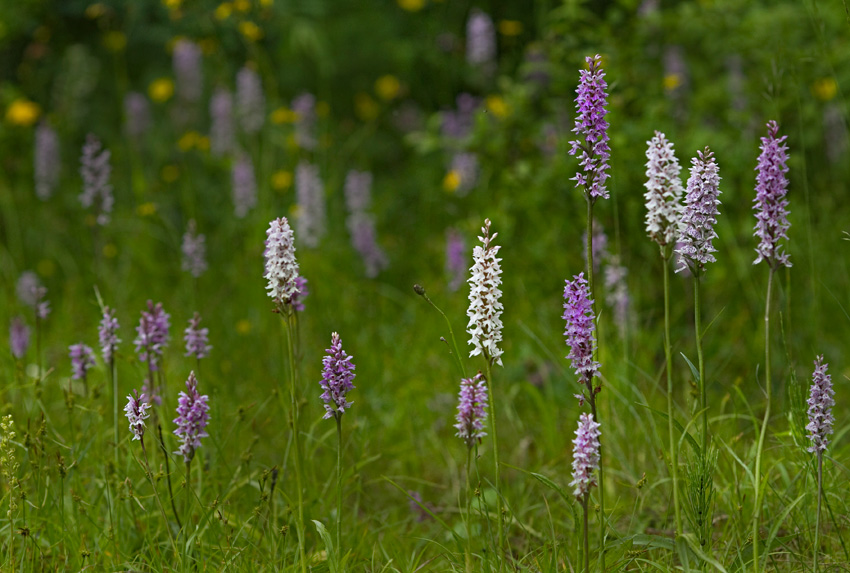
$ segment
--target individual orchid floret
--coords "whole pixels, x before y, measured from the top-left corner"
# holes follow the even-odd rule
[[[189,319],[188,327],[184,331],[184,339],[186,347],[186,357],[193,356],[199,360],[208,356],[209,352],[212,348],[208,343],[208,328],[200,328],[201,317],[198,312],[195,312],[193,318]]]
[[[148,410],[150,407],[147,397],[143,392],[140,397],[138,393],[135,389],[132,394],[128,396],[128,402],[124,410],[129,423],[129,428],[133,435],[133,440],[142,440],[145,432],[145,425],[144,420],[148,418],[149,414]]]
[[[95,356],[92,348],[82,343],[69,346],[69,355],[72,365],[72,379],[77,380],[86,380],[88,371],[95,365]]]
[[[766,260],[772,269],[776,269],[780,266],[790,267],[789,255],[784,252],[780,240],[788,240],[787,232],[790,227],[788,220],[788,202],[785,198],[787,191],[788,181],[786,175],[788,171],[787,162],[788,157],[785,143],[787,135],[778,138],[778,126],[776,120],[767,123],[768,136],[761,138],[761,153],[758,159],[754,208],[757,221],[754,234],[760,241],[756,250],[758,254],[754,265]]]
[[[347,393],[356,387],[353,384],[355,366],[351,358],[342,348],[339,333],[332,332],[331,348],[326,349],[327,356],[323,357],[323,370],[320,384],[323,391],[321,398],[324,402],[326,413],[322,418],[327,419],[333,417],[339,419],[352,404],[346,400]]]
[[[589,286],[583,272],[575,275],[572,281],[567,280],[564,292],[564,312],[563,317],[566,322],[565,338],[570,351],[567,357],[571,362],[577,376],[586,384],[590,384],[593,377],[598,376],[600,364],[593,359],[593,354],[596,348],[593,301],[590,297]]]
[[[187,231],[184,233],[181,247],[182,255],[182,270],[190,273],[193,277],[198,278],[207,270],[206,253],[206,236],[197,232],[197,226],[195,220],[193,219],[189,221]]]
[[[487,417],[488,397],[486,380],[480,371],[474,378],[465,378],[461,380],[458,405],[456,418],[457,422],[454,426],[458,431],[456,435],[465,441],[467,448],[471,448],[487,434],[484,430]]]
[[[663,133],[656,131],[654,137],[648,141],[646,171],[647,182],[644,184],[647,190],[644,195],[647,209],[646,222],[647,233],[660,247],[675,246],[679,237],[679,227],[683,209],[682,198],[684,191],[680,177],[681,168],[675,154],[673,145]]]
[[[136,329],[138,334],[135,340],[136,350],[140,361],[146,363],[151,371],[157,370],[164,350],[169,341],[170,315],[165,312],[161,303],[154,304],[148,299],[147,304],[148,310],[141,312],[140,322]]]
[[[99,327],[99,341],[104,363],[108,365],[112,363],[114,357],[114,353],[121,340],[117,335],[119,325],[113,309],[106,307],[103,310],[103,315]]]
[[[271,221],[267,234],[265,257],[265,272],[264,277],[268,282],[266,289],[268,296],[272,298],[278,306],[284,305],[292,302],[292,297],[299,292],[296,280],[299,275],[299,267],[295,255],[295,250],[293,232],[285,216]]]
[[[826,450],[829,443],[828,436],[833,433],[834,418],[832,414],[832,409],[834,405],[834,392],[831,377],[827,372],[828,364],[823,363],[823,355],[816,357],[814,370],[808,403],[808,415],[809,423],[806,427],[812,444],[808,449],[809,452],[817,453]]]
[[[503,306],[500,300],[502,292],[499,288],[501,284],[501,270],[497,256],[500,246],[491,244],[498,234],[490,235],[490,219],[485,219],[482,235],[478,237],[483,245],[474,247],[473,254],[474,263],[470,270],[471,275],[468,281],[470,288],[467,331],[471,336],[468,343],[473,346],[469,357],[482,354],[493,363],[502,365],[502,351],[498,346],[502,339],[502,325],[501,317]]]
[[[676,252],[682,255],[683,266],[678,268],[677,273],[687,268],[697,277],[705,269],[705,265],[716,260],[713,254],[716,250],[712,244],[712,240],[717,237],[714,227],[719,213],[719,183],[718,166],[710,149],[706,147],[704,151],[697,151],[697,157],[693,158],[681,222],[680,234],[681,246]]]
[[[608,112],[605,108],[607,100],[605,73],[601,66],[601,56],[597,55],[593,57],[585,57],[589,69],[581,71],[581,79],[578,87],[576,101],[577,115],[573,131],[579,138],[570,142],[571,148],[569,153],[580,158],[581,171],[573,178],[577,187],[582,186],[589,201],[594,202],[599,198],[607,199],[609,195],[605,183],[608,177],[610,152],[608,130],[609,125],[605,118]]]
[[[600,444],[599,439],[601,435],[599,423],[595,422],[592,415],[587,413],[581,413],[576,432],[576,439],[572,441],[574,445],[573,460],[573,479],[569,486],[574,488],[574,495],[580,499],[589,493],[590,488],[597,485],[596,477],[593,473],[599,469],[600,457]]]
[[[179,393],[177,412],[177,417],[173,421],[177,426],[173,433],[179,437],[181,444],[175,453],[183,455],[185,464],[193,459],[195,452],[201,445],[201,438],[209,437],[205,429],[209,419],[208,395],[200,395],[197,389],[197,378],[192,370],[186,383],[187,391]]]

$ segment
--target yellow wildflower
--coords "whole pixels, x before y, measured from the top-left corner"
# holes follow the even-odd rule
[[[164,166],[161,171],[161,176],[163,180],[167,183],[171,183],[177,180],[179,176],[179,169],[176,165],[170,164]]]
[[[486,98],[486,107],[496,117],[501,119],[507,117],[509,114],[509,108],[503,98],[498,95],[491,95]]]
[[[415,12],[419,11],[423,8],[425,4],[425,0],[397,0],[397,4],[403,9],[410,12]]]
[[[142,217],[149,216],[155,214],[157,210],[157,205],[151,202],[147,202],[139,205],[136,210],[138,215]]]
[[[13,101],[6,110],[6,120],[13,124],[26,127],[34,124],[41,114],[41,109],[39,105],[23,98],[20,98]]]
[[[168,78],[158,78],[151,83],[148,88],[148,94],[153,101],[160,103],[167,101],[173,96],[174,90],[174,85],[172,80]]]
[[[214,16],[217,20],[221,21],[225,20],[230,17],[233,11],[233,5],[229,2],[224,2],[219,4],[214,11]]]
[[[115,244],[111,243],[107,243],[102,247],[102,252],[105,257],[111,259],[118,255],[118,250]]]
[[[523,25],[520,21],[514,20],[501,20],[498,25],[499,31],[502,35],[511,37],[520,35],[523,30]]]
[[[218,45],[217,41],[213,38],[202,38],[197,43],[201,50],[204,55],[210,55],[215,53],[217,49]]]
[[[37,264],[36,268],[39,275],[46,277],[50,277],[54,275],[56,269],[56,265],[53,260],[49,259],[41,259]]]
[[[330,111],[330,107],[328,103],[324,101],[317,102],[315,107],[316,115],[323,118],[328,116]]]
[[[364,121],[370,121],[375,119],[379,113],[379,106],[372,97],[365,93],[362,92],[355,95],[355,111],[358,117],[359,118]]]
[[[102,16],[106,13],[106,6],[101,3],[95,3],[88,6],[85,11],[85,16],[90,19],[94,20]]]
[[[833,77],[827,77],[816,80],[813,84],[811,90],[815,97],[822,101],[828,101],[833,99],[837,93],[837,83]]]
[[[297,114],[292,110],[285,107],[280,107],[275,110],[271,113],[270,118],[273,123],[278,125],[286,123],[294,123],[297,118]]]
[[[452,192],[456,191],[459,186],[461,182],[461,178],[459,172],[456,170],[450,170],[445,176],[442,184],[444,190],[448,192]]]
[[[389,101],[396,98],[400,94],[401,85],[399,81],[395,76],[387,74],[378,78],[375,83],[375,90],[378,96],[385,101]]]
[[[210,147],[210,141],[209,137],[203,135],[199,135],[196,140],[195,144],[197,149],[204,151],[208,151]]]
[[[681,78],[679,74],[669,74],[664,77],[663,82],[664,89],[667,91],[673,91],[681,85]]]
[[[125,34],[119,31],[114,30],[106,33],[103,37],[102,42],[105,48],[109,51],[116,53],[123,51],[125,49],[127,42],[127,38]]]
[[[250,0],[234,0],[233,5],[234,9],[240,12],[247,12],[251,9],[251,5]]]
[[[241,34],[249,41],[253,42],[257,41],[263,37],[263,33],[260,27],[254,22],[245,20],[239,23],[238,27]]]
[[[243,335],[250,333],[252,326],[250,321],[246,319],[242,319],[237,322],[236,326],[236,330],[238,334]]]
[[[163,5],[170,10],[178,10],[181,6],[183,0],[162,0]]]
[[[194,131],[189,131],[184,134],[177,142],[178,148],[182,151],[186,152],[196,146],[197,139],[200,135]]]
[[[279,170],[272,175],[272,188],[278,191],[283,191],[289,188],[292,184],[293,180],[293,174],[289,171],[283,170]]]

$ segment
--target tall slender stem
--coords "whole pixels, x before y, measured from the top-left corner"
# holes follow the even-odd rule
[[[118,422],[119,402],[118,395],[117,370],[114,359],[114,357],[110,359],[109,368],[113,393],[113,409],[114,443],[114,460],[116,472],[118,468],[118,453],[119,435]]]
[[[466,554],[466,573],[473,573],[472,560],[472,543],[471,520],[471,504],[472,492],[470,475],[471,473],[471,462],[472,448],[468,446],[467,451],[466,476],[466,511],[465,516],[467,541]]]
[[[589,492],[585,492],[582,500],[583,514],[583,530],[584,552],[584,562],[585,564],[584,569],[585,573],[590,573],[589,543],[588,518]]]
[[[595,310],[596,304],[593,275],[594,275],[592,234],[593,211],[594,199],[590,197],[587,189],[585,195],[587,206],[587,235],[586,254],[587,264],[588,286],[593,308],[593,319],[598,331],[598,325],[597,314]],[[602,460],[602,446],[600,441],[599,453],[600,459],[598,474],[600,517],[600,556],[601,570],[605,572],[605,545],[606,523],[604,505],[604,464]],[[589,400],[595,422],[600,423],[596,406],[596,394],[592,386],[592,380],[588,383],[589,395]],[[597,335],[596,359],[598,358],[600,341]]]
[[[672,367],[672,353],[670,333],[669,286],[669,258],[662,255],[664,294],[664,316],[665,350],[667,381],[668,429],[669,434],[671,469],[673,488],[673,495],[676,526],[676,535],[683,534],[679,496],[678,475],[678,447],[675,439],[674,424],[674,409]]]
[[[770,351],[769,322],[771,302],[771,296],[774,270],[771,266],[768,278],[764,321],[765,325],[765,379],[767,398],[767,404],[757,446],[756,457],[754,486],[755,494],[754,499],[755,503],[753,525],[753,570],[759,572],[759,537],[761,506],[760,487],[761,454],[763,450],[764,441],[771,410],[772,386],[770,360]]]
[[[818,573],[819,534],[819,525],[821,510],[821,506],[823,494],[822,479],[822,471],[823,451],[819,449],[817,453],[818,473],[818,494],[815,535],[814,554],[814,573]]]
[[[703,456],[707,455],[708,437],[708,416],[706,391],[705,370],[702,343],[701,308],[700,283],[700,278],[698,272],[694,272],[694,311],[695,333],[698,361],[699,384],[700,400],[700,408],[702,411],[702,428],[703,448],[702,452]]]
[[[489,355],[485,352],[485,357],[487,388],[490,402],[490,426],[493,443],[494,462],[495,470],[495,483],[497,498],[497,526],[498,548],[497,554],[501,556],[505,543],[504,530],[502,520],[503,504],[500,483],[500,469],[496,423],[495,397],[493,391],[491,371],[491,361]],[[502,570],[504,559],[499,560],[499,569]]]
[[[342,413],[337,413],[335,416],[337,424],[338,447],[337,466],[337,548],[338,554],[341,558],[342,552],[341,536],[342,516],[342,438],[341,423]]]
[[[156,501],[165,525],[167,534],[173,549],[175,557],[179,559],[179,554],[168,524],[168,519],[157,490],[150,467],[143,439],[141,439],[141,447],[143,452],[144,466],[145,473],[148,480],[152,487]]]
[[[287,345],[289,358],[290,376],[290,414],[294,451],[294,457],[297,494],[297,529],[299,548],[299,553],[302,573],[307,573],[307,566],[305,546],[305,536],[303,506],[302,467],[299,431],[298,432],[299,409],[296,392],[296,378],[294,336],[290,315],[282,313],[287,333]]]

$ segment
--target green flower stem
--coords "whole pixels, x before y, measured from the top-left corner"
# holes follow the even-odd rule
[[[421,291],[421,296],[442,315],[446,322],[454,350],[454,356],[462,378],[466,378],[465,369],[461,360],[458,348],[451,323],[447,316],[428,296],[423,287]],[[416,292],[419,293],[418,289]]]
[[[678,449],[674,429],[674,411],[672,365],[672,351],[670,339],[669,278],[669,257],[665,257],[662,251],[664,295],[665,356],[666,360],[668,416],[668,427],[670,447],[670,458],[673,487],[673,497],[677,536],[683,534],[680,503],[679,498],[678,473]]]
[[[119,439],[119,426],[118,422],[119,402],[118,394],[117,369],[114,358],[112,357],[109,364],[109,370],[113,395],[113,409],[114,443],[114,460],[116,472],[118,470],[119,456],[118,451]]]
[[[486,375],[488,394],[490,402],[490,429],[492,437],[494,458],[495,474],[495,484],[497,496],[497,527],[498,549],[497,554],[501,554],[505,544],[505,536],[502,520],[503,504],[500,483],[500,467],[498,449],[498,444],[496,426],[496,419],[495,400],[491,377],[491,359],[485,350],[484,354],[486,369]],[[499,564],[499,569],[502,570],[502,565],[505,559],[500,559]]]
[[[706,455],[708,443],[708,416],[706,392],[705,371],[702,343],[701,308],[700,283],[700,277],[697,270],[694,274],[694,311],[695,333],[698,361],[700,404],[700,408],[702,411],[702,431],[703,445],[702,454]]]
[[[177,548],[168,524],[168,519],[153,479],[153,475],[149,463],[145,447],[143,437],[140,441],[143,454],[145,474],[153,490],[155,498],[163,520],[169,540],[171,543],[175,558],[180,559],[180,555]]]
[[[303,505],[302,472],[302,465],[299,432],[298,431],[299,410],[296,392],[296,378],[294,336],[292,323],[294,311],[290,310],[288,315],[281,312],[287,332],[287,344],[290,372],[290,414],[294,451],[294,459],[297,495],[297,530],[301,568],[302,573],[307,573],[307,563],[305,547],[305,535]]]
[[[588,288],[592,302],[594,324],[598,327],[597,315],[595,310],[596,304],[596,298],[594,293],[592,235],[592,228],[594,199],[590,197],[589,191],[585,189],[585,196],[587,204],[587,242],[586,249]],[[598,475],[600,517],[600,556],[601,570],[605,572],[605,546],[606,524],[604,505],[604,475],[602,457],[602,446],[600,441],[599,453],[600,460]],[[595,422],[600,423],[596,406],[596,394],[593,389],[592,380],[588,383],[589,401]],[[599,352],[599,340],[597,336],[596,358]]]
[[[819,525],[821,510],[821,506],[823,495],[822,476],[823,454],[823,450],[818,450],[817,456],[818,472],[818,494],[815,535],[814,550],[814,560],[813,569],[814,573],[818,573],[819,534]]]
[[[340,560],[342,556],[341,529],[342,525],[342,437],[341,422],[342,414],[338,412],[335,416],[337,425],[338,446],[337,465],[337,550]]]
[[[584,559],[584,569],[585,573],[590,573],[589,540],[588,514],[589,496],[589,492],[585,492],[582,500],[583,516],[583,537]]]
[[[765,324],[765,380],[767,392],[767,404],[757,446],[754,485],[755,494],[754,499],[755,506],[753,524],[753,570],[759,572],[759,536],[761,509],[760,489],[761,473],[761,459],[767,427],[769,420],[771,407],[772,389],[770,361],[770,349],[769,326],[770,306],[774,269],[770,268],[767,286],[767,295],[764,320]]]
[[[472,467],[471,464],[472,448],[468,446],[467,451],[466,476],[466,511],[465,516],[467,541],[466,552],[466,559],[465,561],[467,573],[473,573],[472,558],[472,543],[471,520],[471,506],[472,492],[470,475]]]

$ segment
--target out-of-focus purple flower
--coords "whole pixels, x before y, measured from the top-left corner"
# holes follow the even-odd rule
[[[199,46],[193,42],[182,38],[176,42],[173,49],[173,58],[172,62],[176,85],[177,96],[183,101],[189,103],[199,102],[203,92],[202,65],[202,52]]]
[[[460,93],[456,99],[456,109],[443,111],[441,114],[441,132],[443,136],[449,139],[462,139],[469,135],[472,129],[474,122],[474,115],[480,105],[480,99],[475,97],[468,93]]]
[[[307,286],[308,280],[301,276],[295,278],[295,283],[297,291],[291,296],[290,301],[293,309],[297,312],[303,312],[305,309],[304,300],[310,293],[310,292]]]
[[[808,415],[809,423],[806,427],[813,445],[808,448],[809,452],[817,453],[826,450],[829,443],[828,436],[833,433],[834,418],[832,414],[832,409],[834,405],[834,392],[831,379],[831,375],[827,374],[828,364],[824,363],[822,354],[815,359],[815,367],[808,402]]]
[[[449,280],[448,287],[451,292],[457,291],[463,283],[467,269],[466,266],[466,243],[463,237],[456,229],[451,228],[446,231],[446,256],[445,269]]]
[[[458,152],[453,155],[451,163],[451,170],[455,172],[459,179],[459,183],[456,189],[456,193],[460,196],[466,195],[477,184],[479,173],[479,163],[477,155],[472,152]]]
[[[576,374],[584,384],[589,384],[594,376],[599,376],[599,370],[600,364],[593,359],[593,353],[596,347],[593,302],[590,296],[588,283],[583,272],[576,275],[572,281],[567,280],[564,292],[565,301],[563,318],[566,322],[565,338],[570,351],[567,357],[571,362]]]
[[[317,166],[305,161],[300,161],[296,167],[296,193],[299,210],[296,225],[299,239],[305,247],[312,248],[318,247],[320,240],[324,236],[326,227],[326,208],[323,185],[319,175],[319,170]]]
[[[389,261],[386,254],[377,242],[374,219],[371,215],[364,213],[357,213],[349,216],[347,222],[353,245],[363,261],[367,278],[374,278],[389,265]]]
[[[684,190],[680,178],[681,168],[675,154],[672,142],[668,141],[664,133],[656,131],[654,137],[648,142],[646,170],[647,177],[645,198],[647,210],[646,221],[647,232],[652,240],[658,243],[663,248],[669,245],[675,245],[679,237],[679,228],[683,207],[681,201]]]
[[[199,360],[208,356],[209,352],[212,348],[208,343],[208,328],[200,328],[201,317],[198,312],[195,312],[193,318],[189,319],[188,325],[184,332],[184,339],[186,347],[186,357],[193,356]]]
[[[601,435],[599,423],[595,422],[592,415],[587,413],[581,413],[576,432],[576,439],[572,441],[574,445],[573,460],[573,479],[570,486],[575,488],[573,493],[579,500],[589,493],[591,487],[597,486],[595,471],[599,469],[600,457],[599,451],[600,447],[599,439]]]
[[[42,285],[37,275],[32,271],[24,271],[20,276],[16,284],[16,293],[20,302],[26,306],[35,308],[39,301],[46,291]]]
[[[237,104],[237,115],[241,129],[247,134],[255,134],[262,129],[265,118],[265,97],[263,92],[261,78],[255,70],[249,67],[243,67],[237,74],[236,80],[237,88],[236,96]]]
[[[677,45],[671,45],[664,48],[663,59],[663,63],[665,78],[665,90],[670,97],[675,100],[679,97],[681,93],[687,89],[689,82],[689,77],[687,63],[685,59],[682,47]]]
[[[187,392],[180,392],[178,400],[177,417],[173,421],[177,426],[173,433],[179,437],[181,444],[175,453],[183,455],[185,464],[191,462],[197,449],[201,446],[201,438],[209,437],[205,429],[209,419],[208,395],[200,395],[197,389],[197,380],[193,370],[186,383]]]
[[[12,319],[10,327],[10,346],[13,356],[17,359],[22,359],[26,353],[30,343],[30,330],[24,321],[19,315]]]
[[[714,227],[719,210],[719,183],[718,166],[710,149],[706,147],[704,151],[697,151],[698,156],[692,159],[692,165],[688,182],[684,208],[681,220],[680,237],[682,245],[677,251],[682,257],[683,264],[676,272],[688,267],[696,277],[705,269],[705,265],[716,260],[712,253],[717,251],[712,244],[712,240],[717,237]]]
[[[788,220],[788,202],[785,198],[788,184],[786,174],[789,170],[787,166],[787,147],[785,143],[787,135],[777,138],[778,128],[777,122],[772,120],[767,123],[768,136],[761,138],[761,153],[758,159],[754,208],[757,221],[754,235],[761,241],[755,251],[759,254],[753,264],[766,261],[773,270],[781,266],[790,267],[789,255],[783,251],[783,247],[780,243],[781,239],[788,240],[787,231],[790,227]]]
[[[592,222],[592,227],[591,250],[593,258],[593,267],[594,273],[598,272],[601,266],[602,261],[609,257],[608,246],[608,237],[603,227],[595,218]],[[586,246],[587,240],[587,231],[582,232],[582,244]],[[582,249],[582,255],[586,263],[587,253],[586,249]]]
[[[72,379],[77,380],[85,380],[87,376],[87,372],[95,365],[95,356],[92,348],[82,343],[69,346],[69,356],[71,360],[72,368]]]
[[[207,269],[205,235],[197,233],[196,223],[194,219],[189,221],[187,230],[184,235],[181,248],[183,257],[182,262],[182,270],[188,272],[196,278],[200,277]]]
[[[355,170],[349,170],[346,176],[344,187],[344,191],[347,207],[350,213],[359,213],[367,211],[370,207],[371,203],[371,188],[373,180],[373,175],[369,172],[363,172]]]
[[[420,492],[409,490],[407,492],[411,499],[409,501],[409,510],[417,517],[416,522],[422,522],[432,517],[428,512],[423,509],[422,505],[428,508],[432,513],[436,510],[431,503],[424,503]]]
[[[133,139],[138,139],[149,129],[151,118],[150,105],[146,97],[142,94],[138,92],[130,92],[126,94],[124,101],[125,125],[125,131],[128,136]]]
[[[46,320],[51,312],[50,302],[46,300],[39,303],[36,308],[36,316],[42,320]],[[45,294],[47,289],[44,289]]]
[[[59,138],[55,130],[43,121],[37,128],[35,132],[34,162],[35,188],[37,197],[43,201],[49,199],[57,185],[59,178],[61,166],[59,146]]]
[[[605,298],[607,306],[613,310],[614,319],[622,338],[624,336],[628,322],[628,315],[630,300],[627,281],[628,269],[624,266],[620,264],[620,257],[617,255],[611,255],[608,259],[604,273]]]
[[[589,200],[593,202],[600,197],[605,199],[610,198],[605,183],[608,177],[610,150],[608,143],[609,137],[607,132],[609,125],[605,118],[608,112],[605,108],[607,100],[605,73],[601,66],[601,55],[586,58],[589,69],[580,71],[581,79],[578,87],[576,101],[577,115],[573,131],[579,138],[570,142],[570,155],[579,156],[581,169],[574,178],[577,187],[581,186]]]
[[[219,87],[214,92],[210,100],[210,116],[211,120],[210,135],[210,149],[213,156],[222,156],[233,152],[235,147],[235,135],[233,109],[233,99],[231,94],[227,89]]]
[[[494,24],[489,15],[479,9],[474,9],[470,12],[466,28],[466,59],[469,64],[480,69],[489,74],[493,71],[496,55],[496,37]]]
[[[78,196],[83,208],[91,208],[99,199],[99,207],[97,215],[97,223],[103,225],[108,224],[114,201],[112,193],[112,187],[109,181],[111,174],[110,151],[103,148],[101,142],[92,134],[88,134],[87,138],[82,150],[80,172],[83,182],[83,192]]]
[[[481,372],[470,378],[465,378],[461,380],[455,427],[458,431],[455,435],[462,439],[470,449],[486,435],[484,429],[487,416],[488,398],[486,381]]]
[[[320,397],[324,402],[326,413],[322,418],[327,419],[333,417],[339,419],[352,404],[346,400],[347,393],[356,388],[353,384],[355,366],[351,357],[342,349],[339,333],[332,332],[331,348],[326,349],[327,356],[323,357],[323,366],[322,379],[320,383],[323,392]]]
[[[114,353],[121,340],[117,335],[119,324],[115,315],[114,310],[104,306],[103,315],[99,327],[99,342],[103,358],[105,364],[111,365],[114,358]]]
[[[315,135],[316,113],[316,100],[315,96],[309,93],[302,93],[292,101],[291,106],[296,115],[295,128],[295,142],[301,149],[311,150],[315,149],[317,145],[317,140]]]
[[[264,277],[268,282],[266,289],[269,295],[278,306],[293,302],[294,296],[299,293],[299,285],[297,281],[299,274],[299,266],[295,256],[295,249],[293,232],[286,218],[282,217],[271,221],[265,243],[265,272]]]
[[[550,64],[546,53],[540,45],[532,44],[526,51],[524,59],[523,70],[523,77],[525,81],[540,88],[545,88],[550,84],[551,75],[549,70]]]
[[[153,304],[151,300],[147,300],[147,311],[141,311],[140,322],[136,329],[137,337],[134,341],[139,360],[147,365],[150,371],[158,370],[161,357],[170,340],[169,330],[170,326],[170,315],[164,311],[162,303]]]
[[[151,407],[147,397],[143,392],[140,397],[138,393],[135,389],[132,394],[127,396],[128,402],[124,410],[129,423],[129,428],[133,436],[133,440],[142,440],[145,432],[145,425],[144,420],[150,416],[147,410]]]
[[[501,356],[503,352],[498,345],[501,341],[503,324],[501,318],[504,306],[500,300],[502,292],[500,288],[502,271],[499,264],[500,260],[497,256],[500,246],[492,244],[498,233],[490,234],[491,221],[485,218],[482,236],[478,237],[482,244],[473,248],[473,265],[470,269],[470,276],[467,282],[470,286],[467,333],[471,336],[468,343],[473,346],[470,357],[481,354],[497,364],[502,365]]]
[[[231,169],[232,192],[234,205],[234,215],[238,218],[243,218],[257,203],[257,192],[256,183],[253,165],[251,159],[245,154],[240,154]]]

